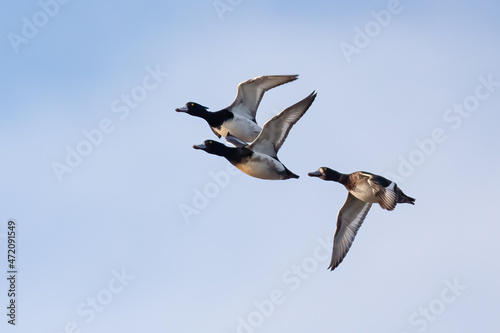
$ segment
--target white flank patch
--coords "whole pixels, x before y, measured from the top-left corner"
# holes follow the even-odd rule
[[[252,142],[257,136],[260,132],[261,128],[257,124],[250,120],[244,117],[235,114],[233,119],[225,122],[222,126],[221,130],[217,130],[218,133],[224,137],[226,137],[228,133],[246,142]]]

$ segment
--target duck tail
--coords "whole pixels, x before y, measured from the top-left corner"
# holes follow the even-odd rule
[[[285,179],[295,178],[293,179],[298,179],[299,177],[299,176],[292,172],[287,168],[285,167],[286,176],[287,178]]]
[[[399,193],[398,199],[398,203],[406,203],[414,205],[415,203],[415,199],[411,197],[410,197],[405,194],[400,190]]]

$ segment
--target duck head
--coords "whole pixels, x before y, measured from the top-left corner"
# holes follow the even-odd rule
[[[307,174],[312,177],[316,177],[320,178],[324,180],[336,181],[338,182],[339,181],[342,174],[338,172],[327,167],[320,167],[317,171],[311,172]]]
[[[223,156],[227,155],[227,151],[231,149],[231,147],[228,147],[221,143],[216,141],[210,140],[206,140],[201,144],[197,145],[193,145],[194,150],[195,149],[202,150],[210,154],[214,154],[216,155]]]
[[[206,113],[208,108],[197,103],[193,102],[189,102],[184,105],[184,106],[180,108],[176,108],[175,111],[180,112],[184,112],[191,115],[198,116],[202,115],[202,114]]]

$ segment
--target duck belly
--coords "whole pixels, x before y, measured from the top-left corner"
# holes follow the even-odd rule
[[[234,118],[223,123],[220,130],[218,129],[216,130],[221,136],[226,137],[229,133],[234,136],[243,141],[247,142],[251,142],[257,137],[261,130],[260,126],[259,126],[254,122],[246,118],[242,117],[238,115],[234,115]]]
[[[369,182],[363,182],[365,183],[358,184],[356,188],[355,189],[350,191],[350,193],[358,199],[362,201],[372,203],[376,203],[378,202],[377,197],[376,197],[372,187],[367,183]]]
[[[277,180],[283,179],[286,172],[285,168],[282,163],[269,156],[262,154],[254,152],[251,158],[241,163],[235,165],[238,169],[247,174],[253,177],[262,179]]]

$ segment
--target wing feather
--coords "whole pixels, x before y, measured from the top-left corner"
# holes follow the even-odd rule
[[[276,158],[277,157],[277,153],[281,147],[293,125],[299,120],[312,104],[316,97],[316,93],[312,92],[309,96],[295,104],[282,111],[267,122],[264,125],[260,133],[255,140],[251,143],[249,148],[255,151],[263,153]]]
[[[265,92],[280,85],[293,81],[297,79],[299,75],[273,75],[271,76],[261,76],[243,82],[239,84],[236,98],[228,108],[232,112],[238,114],[254,121],[255,123],[255,118],[258,107]]]
[[[329,269],[333,270],[343,261],[353,242],[358,231],[366,217],[370,209],[372,204],[360,200],[349,193],[346,201],[338,213],[337,224],[337,228],[335,233],[332,257]]]
[[[395,183],[390,181],[383,177],[375,175],[371,175],[368,181],[374,192],[378,202],[381,208],[391,211],[395,209],[398,200],[398,196],[395,191],[396,187]]]

